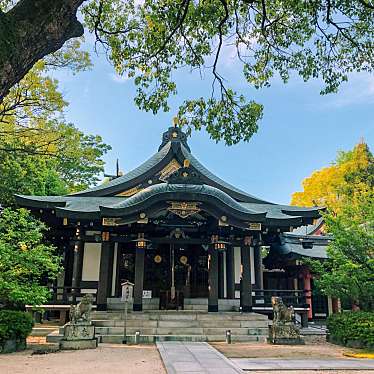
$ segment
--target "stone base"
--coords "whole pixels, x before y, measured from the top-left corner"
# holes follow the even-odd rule
[[[95,339],[91,340],[62,340],[60,343],[60,349],[63,350],[76,350],[89,349],[93,349],[97,348],[97,341],[98,340]]]
[[[271,339],[270,343],[272,344],[279,345],[304,345],[305,343],[303,339],[299,338],[274,338],[276,339]]]
[[[286,323],[282,324],[272,325],[270,331],[270,336],[269,340],[271,344],[290,345],[298,345],[305,344],[303,340],[300,335],[300,331],[298,327],[297,327],[292,323]]]
[[[94,339],[95,335],[95,328],[93,325],[83,324],[70,324],[70,323],[65,325],[64,330],[64,337],[63,339],[67,341],[75,341],[90,340]]]

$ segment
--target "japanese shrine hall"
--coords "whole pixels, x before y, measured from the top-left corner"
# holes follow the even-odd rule
[[[78,290],[80,294],[91,292],[96,295],[97,310],[104,310],[121,297],[121,284],[126,280],[134,283],[133,311],[141,311],[150,304],[157,308],[181,308],[190,300],[205,300],[208,312],[217,312],[227,303],[246,313],[261,307],[267,295],[277,294],[275,289],[295,290],[294,296],[298,297],[297,289],[306,290],[305,269],[297,259],[302,255],[323,258],[327,238],[312,239],[317,243],[305,240],[306,246],[301,245],[301,239],[290,233],[296,228],[314,223],[320,218],[319,207],[299,207],[276,204],[251,195],[222,180],[204,167],[191,153],[186,134],[177,127],[171,127],[164,133],[157,153],[137,168],[126,174],[112,178],[109,182],[80,192],[64,196],[17,196],[18,204],[29,209],[51,227],[47,237],[59,248],[63,257],[64,272],[53,287],[63,290],[55,300],[72,301],[65,296]],[[262,259],[267,253],[265,274]]]

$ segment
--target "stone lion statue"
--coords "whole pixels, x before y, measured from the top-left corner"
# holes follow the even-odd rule
[[[275,324],[280,324],[289,323],[294,321],[294,309],[291,305],[291,307],[287,307],[283,302],[282,298],[280,297],[272,297],[271,300],[274,315],[273,322]]]
[[[93,297],[91,294],[87,294],[82,297],[82,298],[80,302],[76,305],[71,305],[69,315],[71,324],[75,324],[90,323],[91,319],[90,318],[90,314],[92,309]]]

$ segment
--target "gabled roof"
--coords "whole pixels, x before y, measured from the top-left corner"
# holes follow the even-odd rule
[[[109,182],[77,193],[71,195],[74,196],[112,196],[123,191],[130,189],[141,184],[147,185],[148,181],[158,173],[175,158],[182,166],[185,160],[189,160],[192,169],[199,173],[203,181],[207,184],[219,188],[238,201],[271,204],[271,203],[251,195],[239,189],[224,181],[212,173],[206,168],[190,153],[190,149],[186,140],[186,136],[179,128],[171,127],[163,135],[163,141],[157,153],[138,167],[123,176],[116,178]],[[151,182],[159,182],[154,180]]]
[[[147,218],[163,209],[167,209],[167,204],[173,201],[192,201],[197,203],[216,218],[227,215],[228,223],[238,227],[248,227],[248,222],[257,222],[272,226],[287,227],[297,227],[318,217],[320,207],[306,208],[274,204],[249,194],[224,181],[212,173],[206,168],[193,156],[187,143],[187,137],[179,128],[171,127],[163,135],[162,142],[157,153],[138,167],[125,175],[114,179],[107,183],[76,193],[65,196],[31,196],[17,195],[16,199],[19,205],[28,207],[56,209],[56,217],[94,218],[109,217],[120,217],[125,218],[130,222],[137,221],[139,212],[147,209]]]
[[[292,259],[306,257],[321,259],[325,259],[328,257],[327,252],[327,247],[333,239],[333,237],[329,235],[311,235],[307,234],[303,235],[293,232],[291,233],[287,232],[280,236],[280,240],[273,243],[269,254],[269,258],[277,259],[284,256],[287,258]],[[305,233],[306,226],[302,226],[301,228]]]

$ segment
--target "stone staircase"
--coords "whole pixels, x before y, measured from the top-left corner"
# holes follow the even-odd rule
[[[208,298],[184,298],[184,311],[208,311]],[[227,312],[230,311],[239,311],[240,301],[239,299],[219,299],[218,302],[219,311]],[[150,299],[143,299],[143,311],[155,310],[159,310],[159,298],[152,298]],[[115,310],[119,311],[124,309],[124,302],[119,298],[107,298],[108,306],[108,310]],[[132,309],[132,303],[129,303],[128,310]]]
[[[223,312],[213,313],[208,313],[204,311],[157,311],[153,310],[134,313],[128,313],[127,324],[127,331],[128,341],[134,341],[135,334],[138,330],[140,334],[139,341],[145,343],[150,343],[158,341],[225,341],[226,337],[226,331],[230,329],[233,342],[265,342],[268,337],[268,320],[266,316],[254,313]],[[117,311],[109,311],[105,312],[93,312],[93,322],[96,328],[96,335],[101,343],[122,343],[124,331],[124,313]]]

